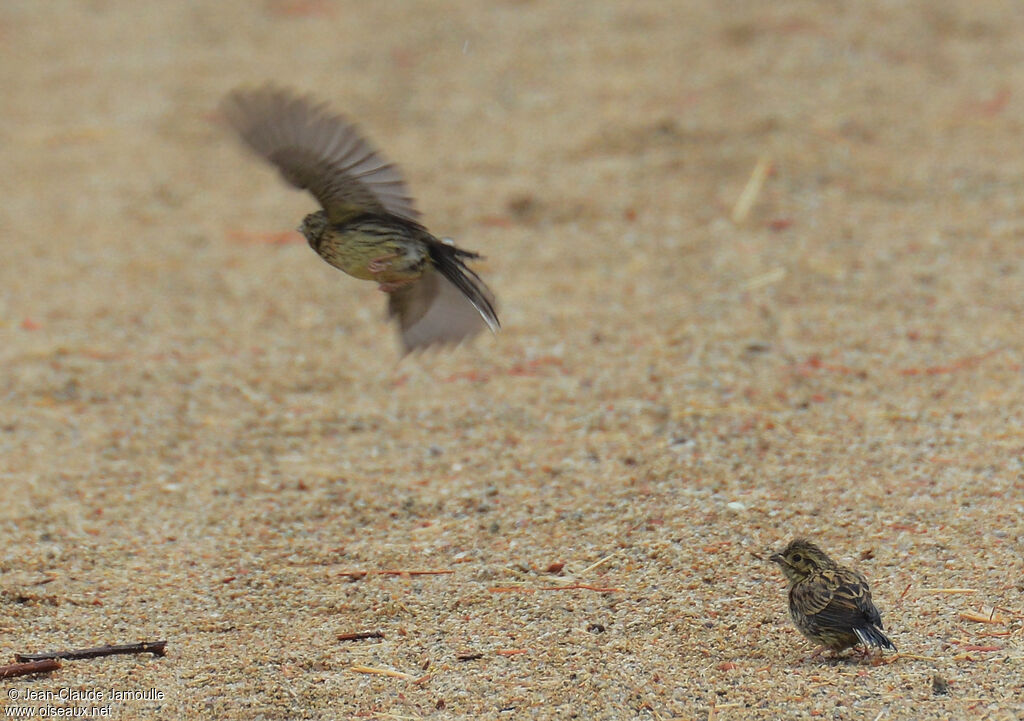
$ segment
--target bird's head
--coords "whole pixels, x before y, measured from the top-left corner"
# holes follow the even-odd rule
[[[317,212],[306,215],[297,230],[304,235],[310,245],[315,249],[318,247],[322,236],[330,224],[324,211],[317,211]]]
[[[805,579],[817,572],[837,565],[817,545],[804,539],[794,539],[782,552],[771,555],[770,560],[778,564],[786,577],[792,584]]]

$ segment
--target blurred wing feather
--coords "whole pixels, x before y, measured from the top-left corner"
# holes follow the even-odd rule
[[[397,320],[404,349],[406,353],[433,345],[457,344],[477,334],[489,325],[482,314],[463,292],[433,268],[429,268],[418,281],[392,292],[389,296],[389,315]]]
[[[400,170],[384,158],[359,134],[358,128],[316,101],[273,86],[266,86],[256,89],[240,89],[228,94],[220,108],[230,124],[253,151],[275,165],[288,184],[312,193],[324,209],[332,222],[339,222],[354,215],[369,212],[386,212],[415,222],[419,216]]]

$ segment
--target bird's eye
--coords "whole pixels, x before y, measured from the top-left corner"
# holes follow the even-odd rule
[[[795,563],[800,563],[803,559],[803,557],[799,554],[794,554],[792,557],[792,561]]]

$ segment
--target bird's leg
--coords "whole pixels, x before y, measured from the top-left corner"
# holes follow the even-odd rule
[[[405,280],[383,283],[378,283],[378,289],[383,292],[390,293],[400,289],[412,283],[412,279]]]
[[[814,659],[819,657],[823,653],[828,649],[824,646],[818,646],[815,650],[810,656],[809,659]]]

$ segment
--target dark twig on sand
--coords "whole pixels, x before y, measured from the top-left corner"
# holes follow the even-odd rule
[[[450,575],[456,572],[451,569],[425,570],[407,570],[400,569],[396,570],[364,570],[342,571],[338,575],[350,577],[353,580],[359,580],[369,575],[398,576],[419,576],[442,575]]]
[[[60,669],[61,665],[60,661],[55,659],[46,659],[26,662],[20,662],[8,665],[0,666],[0,678],[8,678],[29,675],[39,673],[47,673]]]
[[[54,659],[86,659],[114,655],[151,653],[157,656],[164,656],[167,641],[156,641],[117,645],[106,645],[92,648],[32,654],[16,653],[15,658],[18,662],[39,661]]]
[[[354,632],[338,634],[336,639],[343,641],[361,640],[370,639],[384,639],[384,633],[378,630],[373,631]]]

